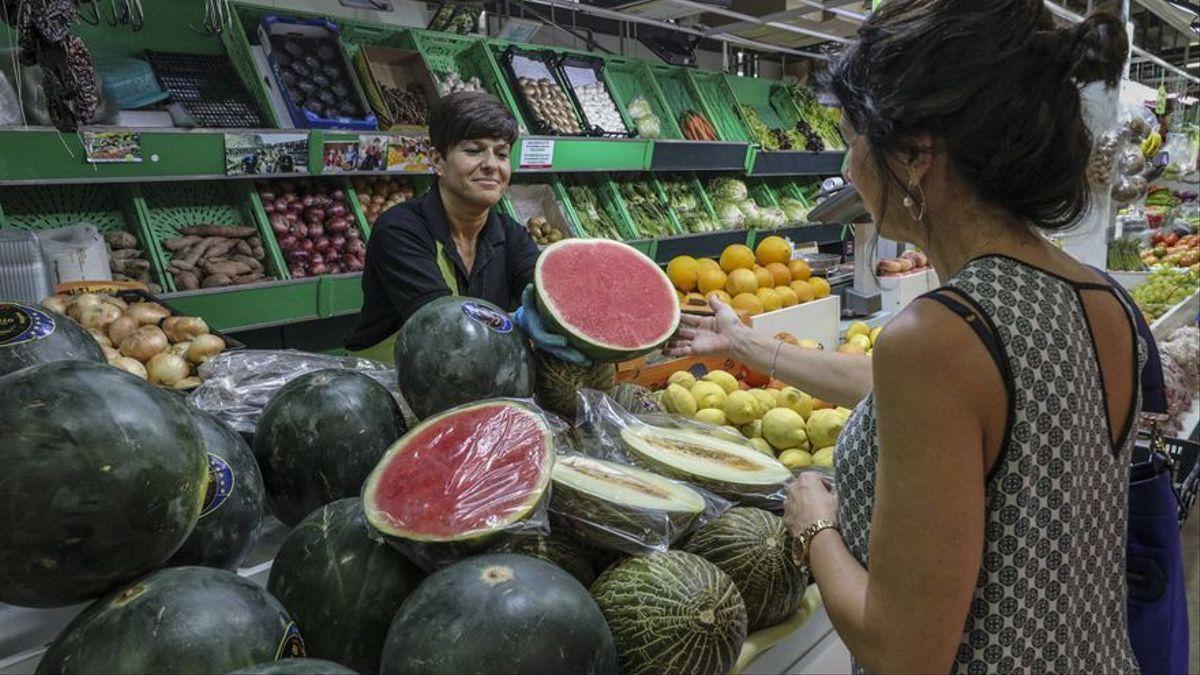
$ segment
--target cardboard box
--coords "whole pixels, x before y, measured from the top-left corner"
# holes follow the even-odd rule
[[[438,100],[438,86],[426,67],[421,55],[417,52],[385,47],[362,46],[354,58],[355,67],[366,95],[383,129],[398,130],[399,124],[395,119],[395,114],[385,102],[383,87],[405,90],[410,84],[415,84],[423,91],[427,108]]]

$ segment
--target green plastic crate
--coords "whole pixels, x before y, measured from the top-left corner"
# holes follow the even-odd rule
[[[85,222],[92,224],[102,234],[115,231],[124,231],[134,234],[151,264],[152,276],[163,288],[167,288],[163,261],[157,254],[157,249],[147,231],[140,227],[134,195],[130,188],[103,184],[62,184],[58,185],[19,186],[0,187],[0,226],[32,231],[53,229],[72,226]]]
[[[765,125],[772,129],[792,130],[800,117],[798,111],[784,87],[775,81],[758,78],[726,75],[725,80],[737,103],[753,108]]]
[[[774,190],[766,181],[760,180],[746,180],[751,198],[757,203],[760,208],[779,207],[778,198]]]
[[[564,186],[553,176],[527,174],[523,176],[514,176],[509,191],[502,201],[502,206],[507,209],[507,213],[523,226],[527,224],[522,219],[522,215],[518,210],[511,198],[512,186],[528,186],[543,185],[549,188],[555,200],[562,217],[563,224],[567,227],[566,237],[581,237],[578,227],[578,215],[571,207]]]
[[[703,186],[693,173],[673,173],[671,174],[660,174],[655,176],[655,180],[659,185],[665,199],[666,195],[665,185],[669,182],[681,181],[696,198],[699,204],[698,209],[700,214],[716,220],[716,213]],[[693,233],[687,226],[685,217],[672,207],[672,211],[679,226],[679,231],[684,234]]]
[[[427,68],[432,76],[440,82],[448,73],[456,72],[465,80],[473,76],[478,77],[484,89],[502,101],[519,120],[523,122],[516,102],[487,43],[482,39],[415,29],[409,31],[401,47],[421,53]],[[527,129],[522,125],[522,133]]]
[[[586,186],[596,197],[601,207],[613,221],[622,239],[628,241],[637,237],[614,186],[610,180],[581,174],[572,174],[561,177],[565,209],[574,222],[575,231],[586,237],[587,230],[579,216],[578,207],[570,195],[570,186]]]
[[[679,120],[684,111],[691,110],[709,116],[702,102],[695,93],[687,77],[686,70],[680,67],[658,64],[647,66],[663,97],[663,101],[669,108],[677,129],[679,129]],[[679,138],[684,138],[681,131]]]
[[[667,103],[647,63],[638,59],[612,57],[607,59],[605,73],[624,116],[632,122],[629,107],[633,99],[640,96],[646,100],[652,111],[660,120],[660,139],[683,139],[682,133],[679,128],[676,114]]]
[[[358,193],[354,186],[355,179],[345,177],[340,180],[339,185],[346,194],[347,201],[363,236],[364,241],[368,240],[371,235],[371,228],[367,218],[366,213],[358,199]],[[421,196],[429,187],[433,179],[425,175],[414,174],[402,176],[363,176],[363,178],[370,180],[382,177],[386,177],[390,180],[406,180],[411,183],[414,190],[414,199]]]
[[[630,214],[629,202],[621,190],[620,184],[643,180],[664,207],[667,203],[666,195],[652,173],[625,173],[615,175],[611,182],[614,193],[614,198],[621,204],[621,208],[628,218],[631,229],[637,238],[652,238],[660,236],[671,236],[680,234],[684,231],[678,219],[669,207],[664,209],[667,215],[666,232],[662,234],[643,232],[637,227],[636,222]]]
[[[248,226],[256,228],[266,254],[263,264],[267,279],[288,279],[287,267],[269,225],[266,214],[250,181],[196,181],[151,183],[138,187],[139,219],[153,243],[153,250],[162,262],[164,271],[172,256],[161,244],[164,240],[181,236],[178,229],[191,226],[208,225],[222,227]],[[178,291],[170,274],[164,274],[165,289]]]
[[[738,104],[723,74],[719,72],[689,69],[686,74],[704,105],[707,115],[723,141],[738,142],[748,142],[752,140],[742,120],[737,108]]]

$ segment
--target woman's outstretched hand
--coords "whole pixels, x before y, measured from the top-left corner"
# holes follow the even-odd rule
[[[711,317],[702,317],[686,314],[682,314],[680,327],[677,333],[667,344],[663,351],[665,355],[674,357],[693,356],[728,355],[740,339],[751,331],[741,321],[732,308],[715,297],[707,299],[716,314]]]

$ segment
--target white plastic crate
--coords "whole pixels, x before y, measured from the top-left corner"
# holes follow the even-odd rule
[[[836,349],[839,343],[839,326],[841,317],[840,298],[837,294],[823,299],[793,306],[755,316],[752,320],[753,327],[758,331],[772,335],[782,332],[790,333],[799,339],[814,339],[821,343],[825,349],[831,350]]]

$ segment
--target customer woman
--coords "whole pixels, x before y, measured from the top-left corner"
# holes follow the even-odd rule
[[[715,319],[688,318],[667,352],[673,355],[725,353],[836,404],[856,407],[835,450],[836,494],[812,473],[802,475],[789,490],[786,519],[819,586],[832,621],[860,669],[876,672],[1132,672],[1138,669],[1127,634],[1124,548],[1128,471],[1139,400],[1140,349],[1129,304],[1097,272],[1076,262],[1039,235],[1074,223],[1090,202],[1085,173],[1091,142],[1081,117],[1078,85],[1096,80],[1115,85],[1128,48],[1122,23],[1100,14],[1072,27],[1056,29],[1040,0],[890,0],[864,22],[856,41],[831,66],[829,85],[841,104],[848,151],[846,178],[855,184],[884,237],[916,244],[928,252],[945,287],[899,312],[881,333],[871,358],[800,350],[743,327],[729,308],[719,303]]]
[[[478,92],[458,92],[444,97],[435,104],[429,118],[435,186],[421,197],[388,210],[376,221],[369,240],[362,279],[364,301],[359,319],[345,345],[354,355],[392,363],[395,333],[412,314],[432,300],[452,294],[484,299],[508,311],[517,310],[515,320],[538,347],[574,364],[586,361],[583,355],[567,346],[564,338],[544,331],[529,291],[539,250],[525,228],[495,208],[508,188],[511,175],[510,153],[519,129],[511,113],[494,96]]]

